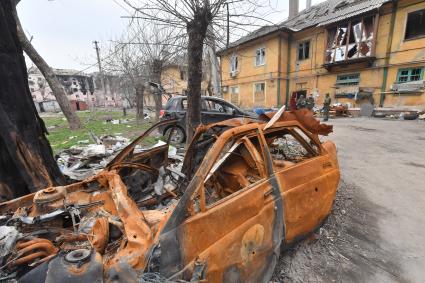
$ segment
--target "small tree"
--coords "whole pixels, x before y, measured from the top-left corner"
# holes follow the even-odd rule
[[[139,122],[143,120],[144,112],[143,113],[145,85],[148,77],[148,71],[142,54],[138,48],[134,45],[117,42],[113,42],[110,47],[108,52],[108,56],[105,56],[104,63],[104,69],[107,71],[120,77],[122,85],[127,87],[127,91],[123,92],[125,98],[131,106],[135,99],[136,105],[137,119]],[[127,41],[127,37],[123,37],[121,41]]]
[[[71,129],[78,129],[82,127],[79,117],[75,113],[72,109],[69,102],[65,92],[62,86],[53,71],[43,58],[39,54],[28,39],[25,34],[22,27],[16,10],[16,6],[21,0],[10,0],[14,8],[13,13],[15,20],[17,28],[17,32],[18,38],[23,49],[28,56],[41,72],[45,78],[51,89],[60,107],[66,118]]]
[[[224,0],[193,0],[189,1],[173,0],[139,0],[135,1],[127,0],[123,0],[126,4],[134,9],[136,13],[136,18],[143,18],[162,25],[167,25],[176,29],[180,29],[185,31],[187,38],[188,74],[188,88],[187,90],[188,102],[186,118],[187,141],[189,143],[193,135],[195,129],[201,122],[201,94],[202,72],[204,45],[207,35],[217,38],[226,38],[222,32],[227,26],[227,34],[236,29],[241,30],[247,30],[252,26],[247,19],[256,20],[262,19],[258,14],[258,9],[266,5],[270,5],[270,1],[254,1],[248,0],[244,1]]]
[[[127,42],[119,42],[119,44],[130,45],[137,49],[142,59],[146,72],[147,80],[160,85],[164,69],[169,65],[173,63],[175,57],[181,54],[185,45],[182,41],[183,37],[180,31],[173,28],[144,20],[136,19],[138,20],[132,22],[130,30],[128,31]],[[158,120],[160,112],[162,108],[162,97],[157,90],[152,90],[151,86],[148,92],[151,96],[155,104],[155,119]]]

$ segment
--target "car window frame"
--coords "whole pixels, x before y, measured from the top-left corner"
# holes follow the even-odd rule
[[[266,173],[264,177],[246,187],[239,190],[209,205],[206,204],[205,197],[205,181],[202,181],[199,186],[194,192],[190,198],[188,207],[190,214],[188,218],[195,217],[199,215],[215,208],[220,205],[224,205],[231,199],[241,194],[250,190],[254,186],[260,185],[263,181],[264,182],[268,181],[270,177],[270,173],[268,169],[267,159],[264,154],[266,154],[261,144],[263,144],[262,139],[265,137],[262,137],[258,129],[254,133],[246,135],[242,132],[239,137],[235,139],[230,139],[222,145],[221,150],[225,147],[228,142],[234,141],[232,147],[237,143],[244,144],[241,140],[245,136],[249,139],[256,137],[262,147],[258,151],[262,159],[263,168]],[[198,196],[202,199],[203,198],[204,203],[199,205],[199,211],[194,211],[194,201]],[[211,167],[206,174],[204,180],[206,180],[214,166],[219,160],[219,156],[217,156],[215,161]]]
[[[213,99],[206,99],[206,100],[214,103],[214,105],[216,104],[220,105],[224,109],[228,108],[232,111],[230,113],[226,111],[225,112],[215,111],[217,110],[212,110],[209,112],[223,114],[228,115],[232,115],[233,113],[232,109],[236,109],[229,104],[224,101],[217,100]]]
[[[297,125],[291,125],[293,126],[278,127],[280,126],[270,128],[263,132],[264,137],[268,134],[275,132],[282,131],[283,129],[287,129],[292,136],[298,141],[311,156],[305,160],[302,161],[296,164],[301,164],[315,158],[317,158],[323,155],[323,150],[321,144],[320,144],[305,131],[301,126]],[[315,144],[318,149],[317,153],[310,144],[299,134],[295,131],[294,132],[293,128],[296,128],[303,132],[307,137],[309,137],[311,141]],[[270,148],[267,146],[268,153],[271,158]]]

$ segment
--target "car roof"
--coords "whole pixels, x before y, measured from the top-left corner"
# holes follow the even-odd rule
[[[201,99],[207,99],[216,100],[228,103],[230,103],[221,98],[212,96],[201,96]],[[171,98],[170,97],[170,101],[172,99],[187,99],[187,96],[175,96]]]

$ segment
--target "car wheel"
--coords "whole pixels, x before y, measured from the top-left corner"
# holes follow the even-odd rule
[[[186,139],[186,137],[185,133],[183,129],[179,127],[175,127],[171,137],[170,140],[171,142],[176,143],[184,143]],[[164,136],[169,136],[171,130],[172,132],[173,128],[174,127],[169,127],[165,132]]]

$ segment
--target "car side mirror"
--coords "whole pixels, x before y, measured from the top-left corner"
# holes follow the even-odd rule
[[[233,108],[232,109],[232,115],[235,116],[237,114],[237,110]]]

